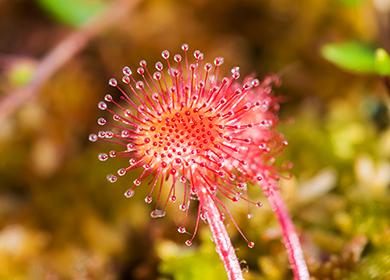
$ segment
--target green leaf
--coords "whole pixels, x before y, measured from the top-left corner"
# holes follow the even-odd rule
[[[72,26],[77,27],[83,24],[87,21],[105,8],[107,1],[103,0],[38,0],[39,4],[59,21]]]
[[[389,55],[384,49],[380,48],[376,50],[375,55],[375,64],[377,73],[382,76],[390,76],[390,57]]]
[[[375,50],[361,43],[352,41],[347,42],[337,43],[332,43],[324,45],[321,49],[321,53],[324,58],[333,63],[339,67],[343,69],[351,72],[369,74],[373,74],[377,73],[375,65]]]

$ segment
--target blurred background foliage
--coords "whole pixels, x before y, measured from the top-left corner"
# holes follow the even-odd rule
[[[300,234],[313,279],[390,279],[390,149],[389,100],[390,0],[231,0],[217,1],[195,0],[146,0],[140,2],[131,15],[93,40],[82,53],[73,58],[45,84],[38,97],[21,107],[16,113],[0,121],[0,279],[225,279],[225,275],[206,228],[199,234],[196,244],[189,248],[184,245],[185,238],[177,233],[176,228],[181,220],[177,207],[170,207],[166,218],[154,220],[149,217],[150,207],[142,201],[148,190],[141,188],[131,200],[124,199],[123,192],[137,175],[132,173],[114,185],[107,183],[104,175],[119,167],[120,161],[102,165],[96,158],[97,153],[107,147],[87,142],[88,134],[97,130],[97,103],[108,90],[107,79],[114,75],[119,76],[123,65],[136,65],[142,57],[153,63],[164,48],[177,52],[182,42],[188,42],[193,49],[200,48],[209,60],[218,55],[225,56],[226,67],[240,64],[242,73],[279,73],[284,84],[276,92],[282,97],[281,128],[289,142],[284,158],[294,163],[292,179],[282,181],[281,186]],[[106,0],[1,0],[0,5],[0,97],[6,96],[19,87],[29,83],[40,59],[67,35],[76,30],[113,2]],[[246,204],[234,205],[230,208],[242,229],[257,245],[250,250],[230,223],[228,227],[247,279],[292,279],[276,219],[259,190],[253,188],[253,198],[259,198],[266,203],[262,209],[249,209]],[[252,211],[253,219],[247,219],[248,211]]]

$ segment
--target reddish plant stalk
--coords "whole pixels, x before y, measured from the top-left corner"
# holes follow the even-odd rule
[[[294,275],[294,279],[299,280],[306,280],[310,279],[309,273],[307,267],[304,257],[300,242],[293,223],[288,212],[288,210],[280,194],[280,193],[275,185],[271,185],[271,188],[266,191],[267,197],[272,209],[276,215],[280,225],[282,232],[285,247],[286,247],[288,256]]]
[[[223,222],[221,218],[221,214],[209,192],[205,188],[201,188],[198,192],[198,196],[200,205],[206,215],[208,224],[212,233],[213,239],[216,246],[217,251],[223,263],[229,279],[234,280],[244,279],[242,275],[242,271],[230,239]]]

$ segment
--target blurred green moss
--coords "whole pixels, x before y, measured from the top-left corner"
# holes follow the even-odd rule
[[[197,249],[189,248],[184,248],[168,241],[163,242],[157,247],[158,255],[161,259],[160,272],[164,275],[170,275],[179,280],[194,279],[227,279],[226,273],[221,262],[220,261],[215,249],[214,243],[211,241],[211,237],[209,232],[205,230],[199,234],[199,238],[202,244]]]

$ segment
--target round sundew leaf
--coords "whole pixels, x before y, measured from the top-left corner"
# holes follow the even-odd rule
[[[351,72],[367,74],[376,74],[375,57],[375,50],[367,46],[362,43],[353,41],[349,41],[345,42],[337,43],[332,43],[324,45],[321,49],[321,53],[324,58],[333,63],[339,67],[343,69]]]
[[[384,49],[380,48],[376,50],[375,55],[375,65],[377,74],[378,74],[382,76],[390,76],[390,57],[389,55]]]
[[[66,24],[77,27],[83,24],[87,21],[105,8],[108,2],[107,0],[38,0],[38,2],[41,6],[44,9],[52,15],[59,21]]]

